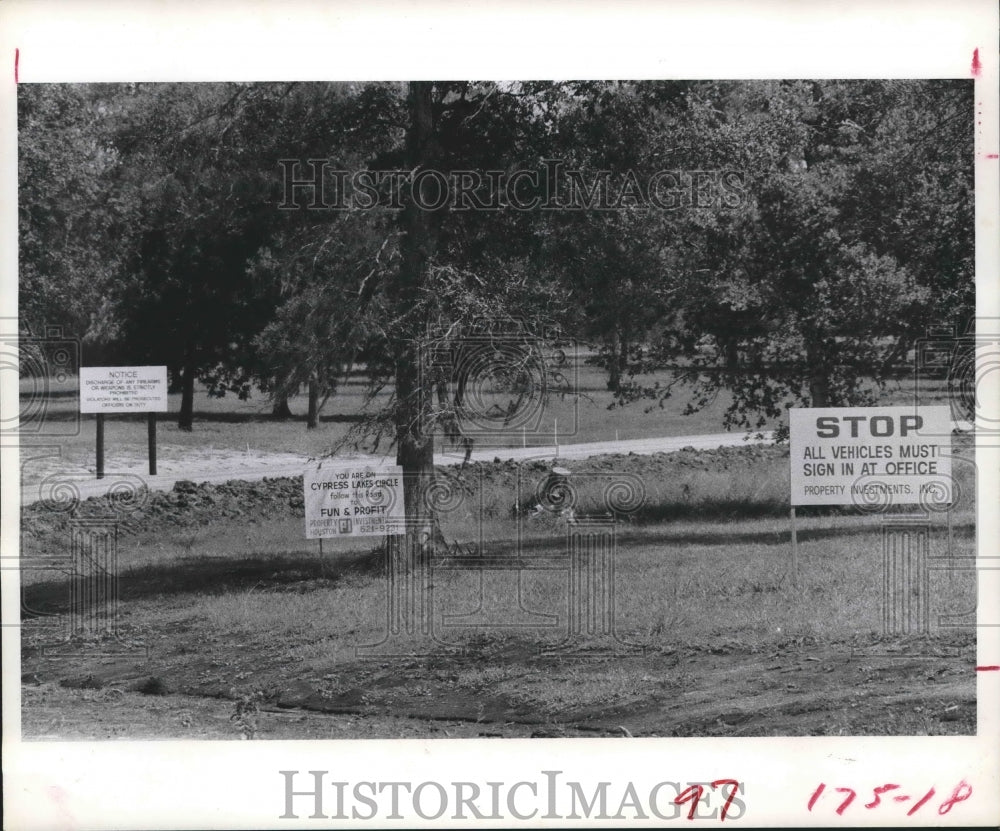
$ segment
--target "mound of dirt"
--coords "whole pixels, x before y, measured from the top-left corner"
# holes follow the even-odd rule
[[[187,480],[177,481],[171,491],[137,491],[65,503],[41,502],[22,507],[22,547],[27,551],[42,550],[51,542],[66,539],[72,521],[80,519],[105,519],[118,522],[120,533],[146,532],[207,525],[220,520],[234,519],[246,524],[304,517],[302,476],[269,478],[258,481],[231,480],[221,484],[197,483]],[[605,455],[564,463],[573,481],[584,482],[597,476],[632,475],[646,482],[665,482],[696,471],[739,473],[787,457],[787,447],[752,445],[707,451],[690,448],[651,455]],[[441,479],[472,491],[481,487],[486,495],[513,494],[517,481],[537,483],[553,468],[550,461],[519,462],[495,460],[437,469]],[[505,513],[515,506],[507,501],[496,509]],[[533,493],[525,496],[533,501]]]

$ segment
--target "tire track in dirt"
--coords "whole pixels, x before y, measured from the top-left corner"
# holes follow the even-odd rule
[[[573,667],[589,659],[540,654],[529,648],[509,650],[501,656],[484,652],[440,653],[398,666],[361,661],[304,669],[289,661],[257,666],[249,681],[236,679],[237,666],[220,667],[218,661],[185,661],[178,654],[165,661],[108,660],[105,664],[82,661],[73,669],[64,662],[28,661],[36,667],[26,680],[34,684],[57,681],[62,687],[80,690],[114,689],[164,695],[168,690],[151,688],[149,677],[169,678],[169,690],[196,699],[236,700],[248,682],[266,691],[265,706],[277,711],[349,716],[374,722],[402,718],[425,724],[428,734],[435,723],[473,724],[495,735],[560,735],[651,736],[718,736],[974,734],[976,721],[974,646],[966,637],[929,643],[926,655],[900,655],[885,651],[900,646],[892,641],[877,642],[860,651],[854,644],[826,644],[778,651],[736,647],[721,651],[688,647],[660,653],[623,653],[588,662],[589,676],[641,674],[643,682],[615,700],[583,706],[548,705],[526,681],[541,677],[554,687],[573,683]],[[487,662],[510,669],[503,687],[457,684],[458,678]]]

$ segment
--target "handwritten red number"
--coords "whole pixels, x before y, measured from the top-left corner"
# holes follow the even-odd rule
[[[872,809],[876,807],[880,804],[880,796],[885,793],[901,787],[897,784],[888,783],[884,785],[873,789],[873,793],[874,797],[873,801],[864,805],[868,809]]]
[[[948,813],[955,804],[969,798],[972,794],[972,788],[963,779],[953,791],[951,795],[938,809],[938,813],[941,815]]]
[[[695,784],[686,789],[675,798],[674,804],[681,805],[691,801],[691,806],[688,813],[687,819],[693,820],[697,807],[697,805],[703,794],[703,787],[699,784]]]
[[[915,803],[907,813],[907,816],[911,816],[917,812],[935,793],[935,789],[933,787],[916,803]]]
[[[857,792],[849,788],[836,788],[836,791],[843,793],[848,793],[847,797],[836,810],[837,815],[842,815],[847,808],[854,800]]]
[[[953,806],[970,798],[973,792],[972,787],[963,779],[954,789],[949,797],[938,807],[938,814],[943,815],[949,813]],[[866,809],[873,809],[881,805],[881,796],[893,790],[899,789],[900,785],[893,782],[873,788],[873,800],[865,805]],[[839,787],[834,790],[847,796],[836,809],[837,815],[842,815],[856,798],[856,791],[850,788]],[[722,813],[723,820],[738,788],[738,783],[733,780],[717,780],[711,784],[713,788],[723,784],[731,784],[733,789],[728,798]],[[908,811],[906,816],[912,816],[936,794],[935,788],[931,787]],[[810,797],[807,807],[810,813],[826,789],[825,783],[820,783]],[[681,804],[692,799],[690,792],[694,790],[694,786],[678,796],[675,802]],[[900,802],[910,801],[911,797],[907,795],[893,796],[893,801]],[[693,819],[694,807],[693,805],[688,817]],[[701,796],[700,791],[695,798],[695,804]]]
[[[739,785],[739,781],[732,779],[719,779],[710,783],[713,789],[729,784],[732,788],[721,811],[720,821],[724,821],[726,817],[731,804],[737,793]]]

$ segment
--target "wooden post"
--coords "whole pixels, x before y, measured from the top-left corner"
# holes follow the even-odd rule
[[[157,420],[155,411],[147,414],[148,454],[149,474],[153,476],[157,475],[156,431]]]
[[[796,510],[794,504],[790,508],[791,542],[791,547],[792,557],[791,561],[792,585],[797,587],[798,583],[798,553],[797,538],[796,515]]]
[[[554,441],[556,452],[556,457],[558,457],[559,446],[558,437],[558,431],[557,427],[558,423],[558,419],[554,417]]]
[[[104,479],[104,414],[99,412],[96,416],[96,479]]]

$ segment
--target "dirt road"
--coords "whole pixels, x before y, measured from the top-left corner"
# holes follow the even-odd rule
[[[527,643],[485,641],[475,649],[386,662],[363,660],[348,664],[296,666],[285,658],[269,662],[244,650],[216,651],[211,661],[195,659],[178,645],[177,633],[162,633],[151,650],[96,661],[26,654],[23,719],[25,737],[68,736],[83,738],[144,737],[237,738],[231,716],[249,684],[262,692],[248,719],[258,738],[309,738],[649,736],[967,735],[976,733],[974,646],[967,635],[937,641],[795,642],[758,648],[749,645],[683,646],[647,652],[546,654]],[[611,693],[613,678],[631,678],[627,687]],[[483,665],[495,668],[495,681],[482,677]],[[588,697],[589,687],[601,687],[601,696]]]

